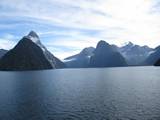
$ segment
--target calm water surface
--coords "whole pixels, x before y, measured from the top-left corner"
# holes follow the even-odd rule
[[[160,120],[160,68],[156,67],[128,67],[124,68],[117,68],[95,69],[76,69],[54,70],[43,71],[25,72],[0,72],[0,120]]]

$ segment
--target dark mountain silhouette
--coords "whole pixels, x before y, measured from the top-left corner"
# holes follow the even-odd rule
[[[4,56],[8,51],[9,50],[0,49],[0,58]]]
[[[64,60],[65,63],[68,68],[84,68],[88,67],[90,59],[91,55],[92,56],[95,49],[96,48],[90,47],[83,49],[80,53],[67,58]]]
[[[155,62],[154,66],[160,66],[160,58],[159,60]]]
[[[100,41],[97,45],[96,50],[95,48],[94,55],[91,57],[90,62],[90,67],[115,67],[126,66],[127,64],[124,58],[117,50],[113,45],[110,45],[104,41]]]
[[[160,58],[160,46],[156,47],[152,53],[150,55],[144,62],[143,64],[146,65],[154,65]]]
[[[60,68],[64,67],[64,64],[50,53],[41,43],[37,34],[33,31],[31,31],[28,35],[22,38],[16,46],[5,54],[0,60],[0,70],[13,70],[17,71],[26,70],[40,70],[45,69]]]
[[[153,50],[153,49],[147,46],[142,46],[136,45],[130,42],[129,43],[122,47],[119,47],[119,49],[120,53],[124,56],[129,66],[130,65],[141,65],[144,61],[150,54]]]

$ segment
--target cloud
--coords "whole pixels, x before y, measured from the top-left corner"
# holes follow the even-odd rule
[[[58,53],[64,54],[64,50],[66,47],[70,48],[74,51],[78,51],[84,47],[91,46],[95,46],[98,41],[102,39],[110,43],[120,45],[125,42],[130,41],[137,44],[144,45],[148,45],[154,47],[160,45],[160,9],[160,0],[35,0],[34,2],[31,0],[0,0],[0,17],[2,18],[0,21],[0,29],[1,33],[6,32],[12,33],[20,38],[23,35],[30,31],[28,29],[33,29],[37,31],[40,35],[44,44],[48,46],[54,52],[51,47],[60,46],[56,51]],[[66,52],[71,53],[71,50]],[[60,57],[65,55],[59,55]]]
[[[14,47],[16,43],[13,41],[6,39],[1,39],[0,37],[0,49],[4,49],[9,50],[13,48]]]
[[[51,45],[46,47],[49,49],[53,54],[54,52],[54,56],[55,56],[62,60],[65,58],[68,58],[66,57],[74,55],[80,52],[80,50],[74,49],[64,49],[64,47],[65,46],[54,46]],[[61,48],[62,47],[63,47],[63,49]]]

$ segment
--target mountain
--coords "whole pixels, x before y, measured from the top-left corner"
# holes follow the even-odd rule
[[[128,65],[145,65],[144,62],[155,50],[156,52],[156,50],[147,46],[142,46],[134,44],[131,42],[129,42],[125,45],[121,47],[119,47],[115,45],[110,45],[105,43],[105,41],[101,41],[101,43],[105,44],[107,44],[103,46],[108,46],[108,49],[106,48],[105,47],[102,53],[102,54],[107,51],[109,51],[111,50],[117,53],[118,51],[119,56],[123,56],[124,57],[127,64]],[[86,48],[80,53],[67,58],[64,61],[67,67],[74,68],[79,68],[90,67],[88,65],[90,61],[92,62],[93,58],[92,56],[92,60],[90,60],[92,55],[93,56],[95,56],[95,49],[92,47],[88,47],[90,48]],[[83,54],[82,55],[83,51],[85,51],[84,53],[86,53],[88,54]],[[91,51],[88,53],[86,51]],[[158,49],[157,47],[156,49]],[[99,54],[101,54],[100,52]],[[108,59],[110,59],[109,57]],[[90,63],[92,64],[94,63]],[[153,62],[152,63],[153,65]]]
[[[158,47],[154,49],[154,50],[150,55],[145,61],[144,64],[147,65],[154,65],[155,63],[159,64],[157,62],[160,58],[160,46],[158,46]]]
[[[97,44],[96,50],[95,48],[94,54],[95,55],[91,56],[90,63],[90,67],[115,67],[126,66],[127,64],[124,58],[117,50],[113,45],[109,45],[109,44],[102,40]]]
[[[160,59],[156,61],[154,65],[155,66],[160,66]]]
[[[129,66],[130,65],[141,65],[150,54],[153,50],[153,49],[147,46],[142,46],[136,45],[130,42],[129,43],[124,46],[123,46],[119,48],[119,52],[124,56]]]
[[[65,66],[62,62],[51,54],[43,45],[40,41],[39,36],[33,31],[31,31],[28,35],[22,38],[15,47],[6,53],[0,60],[0,70],[22,71],[23,70],[37,70],[48,69],[57,68],[61,68]]]
[[[96,48],[90,47],[83,49],[80,53],[67,58],[65,58],[64,62],[68,68],[84,68],[88,67],[90,59],[91,55],[92,56],[95,49]]]
[[[39,36],[33,31],[32,31],[26,36],[24,37],[27,38],[31,40],[42,49],[45,56],[48,61],[49,61],[53,68],[64,68],[65,66],[65,64],[57,58],[51,53],[47,50],[45,46],[41,43]]]
[[[0,49],[0,58],[4,56],[8,51],[9,50]]]

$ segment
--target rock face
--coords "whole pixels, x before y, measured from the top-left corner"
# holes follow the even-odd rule
[[[64,64],[58,59],[51,54],[41,43],[38,36],[35,32],[31,31],[27,36],[23,37],[15,47],[11,50],[6,53],[0,60],[0,70],[22,71],[25,70],[40,70],[47,69],[60,68],[64,67]]]
[[[80,53],[72,56],[65,59],[64,62],[68,68],[85,68],[89,67],[90,57],[92,56],[95,49],[96,48],[90,47],[83,49]]]
[[[158,47],[154,49],[154,50],[146,60],[145,59],[144,65],[154,65],[156,62],[157,64],[157,62],[160,58],[160,46],[158,46]]]
[[[130,65],[141,65],[143,63],[153,50],[153,49],[147,46],[142,46],[136,45],[130,42],[124,46],[119,48],[119,52],[124,56],[129,66]]]
[[[117,50],[114,46],[110,45],[104,41],[100,41],[97,45],[95,52],[94,50],[94,55],[91,57],[90,62],[90,67],[115,67],[126,66],[127,64],[124,58]]]

